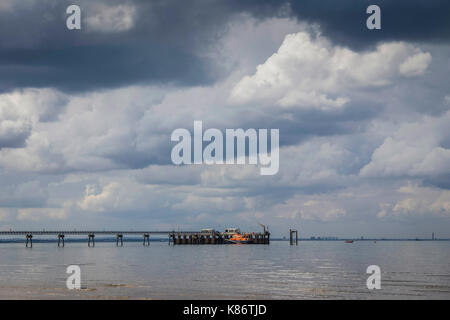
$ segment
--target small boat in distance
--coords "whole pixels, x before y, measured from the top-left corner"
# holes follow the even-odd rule
[[[345,243],[352,243],[355,241],[351,240],[345,240]]]

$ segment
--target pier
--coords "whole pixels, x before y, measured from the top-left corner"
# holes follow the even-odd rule
[[[140,234],[143,238],[143,246],[150,246],[150,235],[163,235],[168,236],[168,240],[169,245],[185,245],[189,244],[193,245],[208,244],[225,244],[232,243],[228,241],[232,236],[234,232],[219,232],[212,229],[204,229],[200,231],[145,231],[134,231],[112,230],[108,231],[92,230],[79,230],[29,231],[0,231],[0,236],[25,236],[25,246],[32,248],[33,244],[33,237],[38,236],[55,236],[57,239],[58,247],[64,247],[67,236],[85,236],[89,247],[95,247],[95,236],[114,236],[116,240],[116,246],[123,246],[123,242],[124,235],[135,236]],[[253,232],[244,234],[249,238],[249,244],[270,244],[270,233],[264,229],[264,232],[257,233]]]

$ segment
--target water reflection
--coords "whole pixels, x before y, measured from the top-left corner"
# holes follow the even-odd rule
[[[350,245],[339,242],[304,242],[292,247],[285,242],[273,242],[269,245],[198,245],[170,246],[165,243],[152,242],[149,248],[137,242],[125,242],[123,247],[117,247],[112,243],[97,242],[95,248],[88,248],[85,243],[66,243],[66,248],[58,248],[55,243],[35,243],[32,249],[26,249],[22,243],[0,243],[0,298],[97,298],[216,299],[226,298],[237,299],[253,298],[258,299],[386,299],[423,298],[450,299],[450,242],[356,242]],[[82,272],[82,291],[70,291],[65,288],[66,267],[72,264],[80,265]],[[365,286],[367,265],[378,264],[382,271],[382,290],[370,291]]]

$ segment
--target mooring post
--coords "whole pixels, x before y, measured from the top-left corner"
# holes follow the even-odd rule
[[[293,236],[295,232],[295,245],[298,245],[298,231],[296,230],[291,229],[289,230],[290,234],[290,245],[293,245],[294,244],[294,240]]]

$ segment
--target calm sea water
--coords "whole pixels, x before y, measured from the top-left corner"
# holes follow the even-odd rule
[[[300,242],[298,246],[289,246],[288,242],[274,241],[269,245],[190,245],[170,246],[166,243],[152,242],[149,248],[137,242],[125,242],[123,247],[116,247],[114,243],[96,243],[95,248],[88,248],[86,243],[66,243],[66,248],[58,248],[55,243],[34,243],[33,249],[26,249],[23,243],[0,243],[0,298],[65,299],[264,299],[450,299],[450,242],[380,242],[358,241],[350,245],[342,242],[310,241]],[[75,291],[66,289],[66,267],[73,264],[79,265],[81,269],[82,290]],[[381,267],[381,290],[368,290],[366,286],[366,267],[374,264]]]

